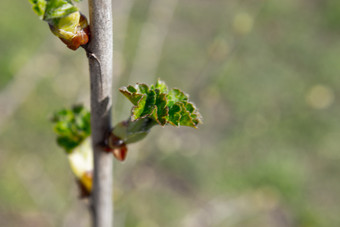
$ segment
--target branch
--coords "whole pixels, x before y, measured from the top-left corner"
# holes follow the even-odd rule
[[[112,154],[103,152],[98,145],[104,141],[105,135],[111,128],[111,111],[112,99],[111,95],[112,87],[112,56],[113,49],[112,26],[112,5],[111,0],[89,0],[89,5],[91,40],[89,44],[86,48],[89,60],[90,72],[91,94],[91,116],[92,136],[94,156],[94,171],[93,188],[91,202],[92,207],[93,227],[111,227],[113,222],[113,202],[112,197],[113,165]]]

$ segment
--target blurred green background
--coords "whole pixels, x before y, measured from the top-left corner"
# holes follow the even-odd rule
[[[186,0],[114,0],[114,88],[115,104],[113,116],[114,122],[124,120],[129,112],[130,104],[116,89],[121,86],[137,82],[153,83],[159,77],[171,87],[178,87],[189,93],[204,117],[204,123],[198,130],[187,128],[158,127],[141,143],[130,146],[127,160],[123,163],[115,161],[114,183],[115,195],[115,227],[289,227],[340,226],[340,124],[339,120],[340,112],[340,2],[332,0]],[[57,147],[49,119],[54,111],[82,102],[89,105],[89,85],[87,60],[83,50],[70,51],[50,33],[47,25],[34,14],[28,1],[13,0],[0,2],[0,123],[0,226],[89,226],[87,202],[78,200],[78,192],[63,150]],[[86,0],[80,6],[87,15],[87,4]]]

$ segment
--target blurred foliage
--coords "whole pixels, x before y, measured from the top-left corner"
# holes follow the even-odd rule
[[[198,131],[184,127],[180,130],[170,128],[166,130],[156,129],[142,142],[131,146],[128,157],[124,164],[115,163],[115,192],[116,226],[133,227],[211,226],[222,227],[291,226],[308,227],[340,225],[339,173],[340,145],[339,139],[340,132],[338,96],[340,92],[339,65],[340,42],[339,35],[339,4],[335,1],[274,0],[262,1],[189,0],[178,2],[170,26],[164,30],[167,34],[159,64],[153,78],[161,77],[172,87],[177,86],[191,94],[190,98],[199,106],[205,121]],[[86,205],[76,199],[77,190],[63,153],[58,151],[48,120],[53,110],[89,99],[88,70],[86,58],[82,52],[69,52],[58,40],[54,40],[26,3],[15,1],[1,1],[0,5],[4,10],[0,17],[0,52],[0,87],[2,92],[10,85],[25,65],[31,66],[24,72],[29,73],[32,68],[41,67],[41,71],[46,73],[12,114],[2,122],[0,141],[0,226],[50,226],[88,226],[75,221],[87,216],[87,210],[79,210]],[[120,54],[122,65],[120,79],[116,81],[116,89],[126,84],[133,66],[140,37],[154,1],[135,1],[129,18],[125,43]],[[120,98],[115,105],[114,123],[123,120],[118,116],[126,114],[124,106],[127,102]],[[43,56],[44,64],[30,65],[31,59]],[[145,56],[146,60],[154,53],[151,49]],[[119,39],[119,30],[115,31],[115,41]],[[139,77],[134,83],[144,81]],[[118,17],[114,23],[121,23]],[[9,111],[1,109],[1,113]]]
[[[51,121],[54,123],[54,130],[57,135],[57,141],[58,145],[65,149],[66,153],[72,153],[73,149],[80,145],[83,141],[91,135],[91,125],[90,112],[81,105],[77,105],[70,109],[63,109],[55,113]]]

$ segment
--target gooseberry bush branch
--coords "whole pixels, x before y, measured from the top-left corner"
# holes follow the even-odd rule
[[[81,192],[81,198],[91,197],[91,212],[94,227],[111,227],[113,222],[113,204],[112,195],[113,167],[112,156],[116,157],[119,161],[124,161],[127,155],[129,144],[137,142],[145,138],[154,126],[187,126],[195,128],[202,122],[202,118],[195,105],[189,99],[187,94],[176,88],[169,89],[165,82],[158,80],[150,86],[143,83],[139,83],[118,89],[132,104],[132,108],[125,121],[119,122],[113,127],[111,126],[112,60],[112,9],[111,0],[89,0],[89,7],[90,25],[86,18],[73,3],[81,0],[29,0],[33,6],[33,9],[39,17],[47,23],[50,29],[68,48],[74,50],[83,47],[89,60],[91,97],[91,111],[86,110],[82,105],[76,105],[69,109],[62,109],[53,115],[52,120],[57,137],[57,144],[64,149]]]
[[[98,227],[109,227],[113,225],[113,167],[113,157],[102,150],[100,145],[105,138],[108,131],[112,128],[111,123],[112,94],[113,56],[112,5],[112,0],[89,0],[89,8],[91,39],[89,43],[85,48],[89,61],[90,74],[91,104],[91,136],[94,161],[93,178],[93,190],[91,194],[91,205],[93,226]]]

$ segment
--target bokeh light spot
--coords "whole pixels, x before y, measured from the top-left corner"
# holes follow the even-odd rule
[[[247,34],[252,30],[254,21],[253,19],[248,13],[244,12],[240,12],[236,14],[233,21],[233,28],[235,32],[241,35],[243,35]]]
[[[306,100],[307,104],[313,108],[318,109],[325,109],[329,107],[334,101],[334,94],[331,88],[328,87],[323,85],[316,85],[309,89],[309,90],[306,95]]]

